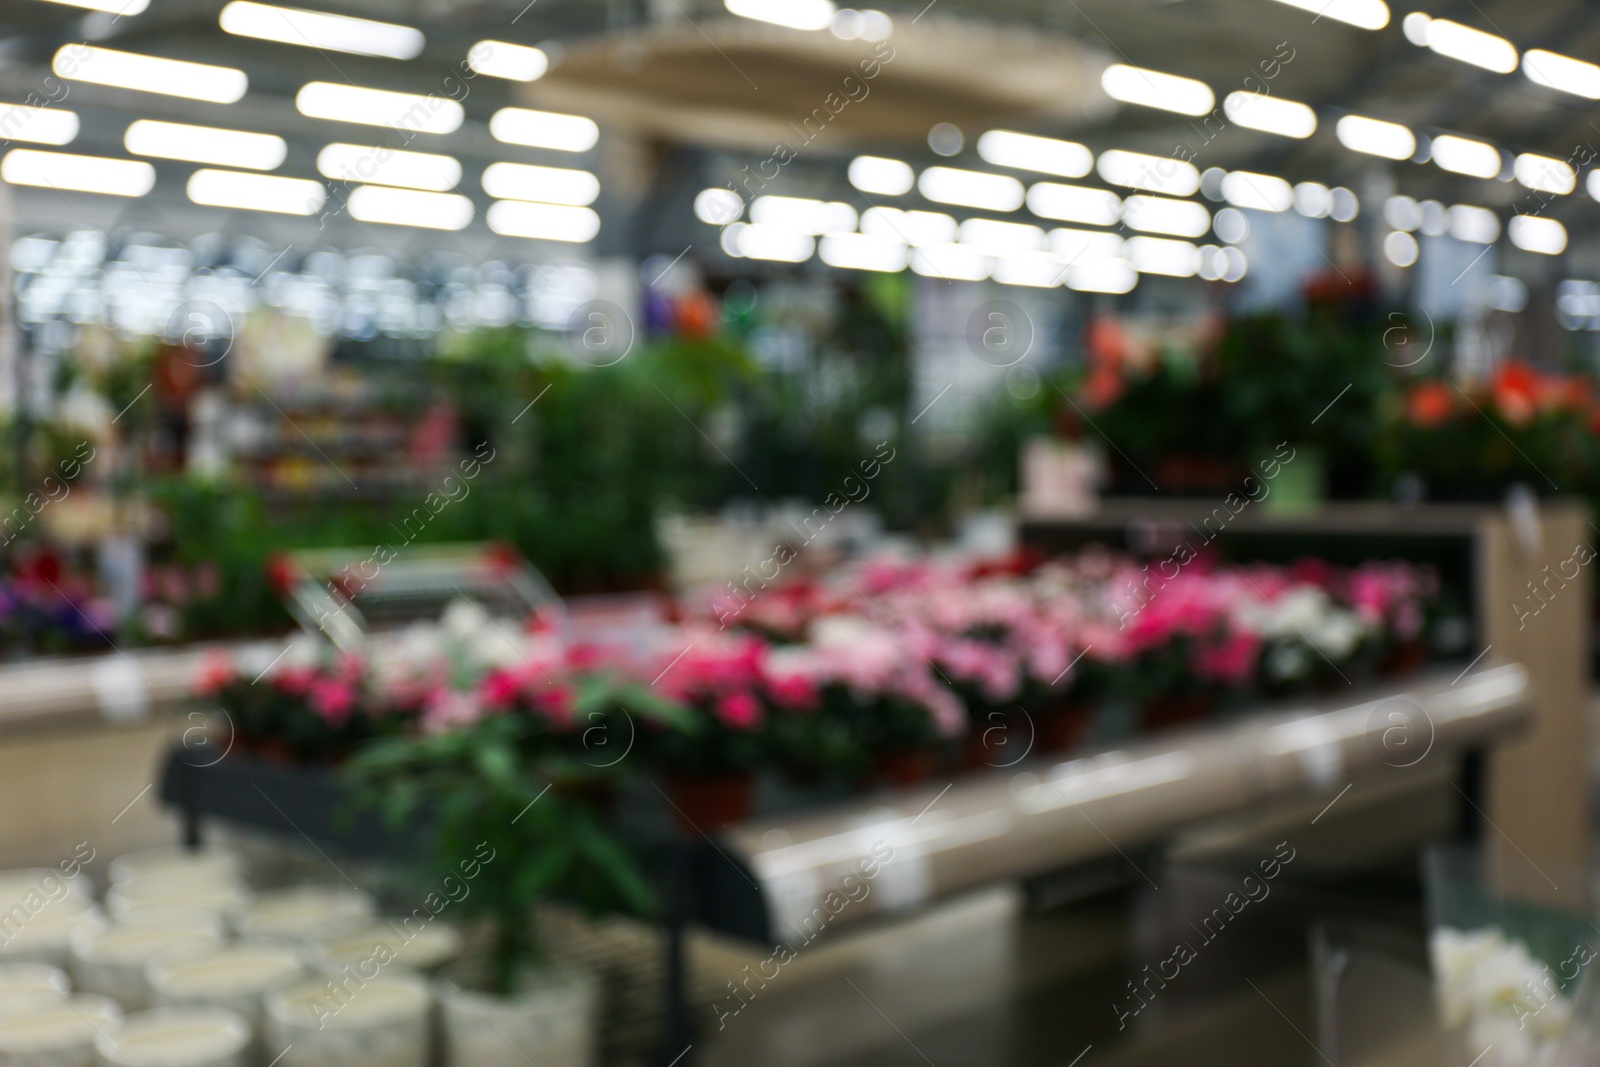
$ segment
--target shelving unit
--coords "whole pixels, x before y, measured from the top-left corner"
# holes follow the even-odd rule
[[[1347,785],[1410,772],[1384,743],[1397,709],[1428,733],[1428,758],[1440,760],[1492,749],[1527,724],[1533,696],[1527,670],[1513,663],[1470,671],[1444,669],[1352,698],[1326,698],[1258,711],[1232,724],[1164,734],[1058,762],[1035,760],[1004,771],[967,775],[911,791],[875,794],[828,806],[776,812],[710,837],[672,830],[666,811],[643,812],[653,791],[624,799],[622,808],[636,813],[629,823],[657,827],[641,840],[658,866],[666,930],[667,1048],[681,1049],[690,1042],[683,935],[690,924],[766,945],[803,936],[806,921],[824,908],[828,925],[850,926],[899,916],[980,886],[1067,872],[1152,847],[1186,827],[1281,800],[1336,793]],[[346,797],[336,779],[322,769],[281,767],[238,758],[212,762],[178,747],[170,753],[161,778],[161,798],[181,813],[189,841],[198,843],[205,820],[216,819],[363,854],[398,854],[405,848],[369,817],[348,826],[333,819]],[[836,912],[827,903],[830,894],[856,894],[850,882],[870,856],[879,860],[870,891]]]
[[[1492,752],[1485,773],[1482,809],[1497,831],[1487,843],[1495,851],[1509,848],[1580,870],[1588,863],[1591,835],[1588,777],[1593,578],[1588,567],[1562,568],[1580,544],[1592,546],[1599,536],[1582,501],[1560,499],[1509,507],[1481,504],[1330,503],[1305,512],[1282,514],[1251,503],[1234,513],[1218,499],[1116,498],[1103,500],[1094,513],[1074,519],[1023,519],[1020,532],[1023,542],[1051,553],[1095,543],[1126,547],[1147,556],[1163,556],[1182,540],[1199,541],[1199,529],[1216,531],[1214,539],[1243,557],[1265,545],[1299,542],[1451,542],[1467,554],[1474,634],[1468,654],[1524,665],[1532,687],[1530,728],[1524,737]],[[1535,617],[1518,610],[1542,603]],[[1560,569],[1560,581],[1545,585],[1551,572]]]

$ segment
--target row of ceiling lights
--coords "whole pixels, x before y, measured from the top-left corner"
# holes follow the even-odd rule
[[[477,211],[468,198],[448,192],[461,181],[461,162],[447,155],[335,142],[318,153],[318,171],[326,176],[359,184],[343,205],[359,221],[455,230],[466,227]],[[484,170],[483,190],[498,199],[486,216],[491,229],[507,236],[582,242],[598,233],[599,217],[588,207],[599,195],[599,180],[588,171],[498,162]],[[249,82],[244,70],[70,43],[56,53],[51,68],[63,78],[116,88],[228,104],[243,98]],[[226,32],[275,42],[398,59],[415,58],[425,42],[418,29],[373,20],[232,0],[218,16]],[[441,135],[456,131],[465,119],[464,109],[453,99],[325,82],[310,82],[296,93],[296,108],[307,117]],[[275,170],[287,156],[286,141],[272,134],[138,119],[129,126],[123,141],[130,154],[259,170]],[[12,183],[129,197],[145,196],[154,187],[155,169],[141,161],[17,149],[0,161],[0,178]],[[314,216],[324,208],[328,189],[312,180],[207,168],[192,173],[185,190],[194,203],[210,206]],[[568,152],[585,152],[598,142],[599,127],[587,117],[507,107],[495,112],[488,125],[492,136],[504,143]],[[77,138],[78,116],[64,109],[17,105],[0,110],[0,121],[11,139],[62,147]],[[465,65],[477,74],[526,81],[542,76],[549,61],[540,49],[498,41],[481,41],[470,50]],[[88,0],[77,5],[129,16],[144,10],[146,0]]]

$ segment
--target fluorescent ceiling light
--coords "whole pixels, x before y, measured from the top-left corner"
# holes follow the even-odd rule
[[[23,149],[17,149],[8,153],[0,163],[0,179],[12,184],[48,187],[62,190],[87,192],[130,197],[143,196],[154,187],[155,169],[146,162]]]
[[[1564,195],[1572,193],[1576,187],[1576,176],[1570,164],[1556,158],[1530,153],[1522,153],[1515,158],[1514,174],[1517,181],[1530,189]]]
[[[586,207],[597,199],[600,191],[600,182],[594,174],[582,170],[502,162],[496,162],[486,168],[481,180],[484,191],[497,199],[521,200]]]
[[[1484,208],[1470,205],[1454,205],[1449,210],[1449,233],[1457,239],[1468,242],[1488,245],[1496,242],[1500,233],[1500,221],[1494,212]]]
[[[1242,171],[1233,171],[1224,176],[1222,183],[1222,191],[1225,200],[1237,207],[1270,212],[1285,212],[1294,205],[1294,191],[1289,182],[1274,176]]]
[[[800,263],[810,259],[816,248],[816,239],[812,236],[777,227],[752,223],[729,227],[724,236],[733,244],[737,257],[780,262]]]
[[[989,278],[994,266],[992,258],[973,249],[954,244],[929,245],[919,249],[910,256],[911,269],[920,275],[946,280],[979,281]]]
[[[0,103],[0,139],[52,145],[65,145],[74,140],[79,131],[79,121],[76,113],[56,108],[33,107],[25,105]]]
[[[1433,139],[1431,146],[1432,161],[1441,168],[1451,172],[1485,179],[1497,177],[1502,168],[1502,161],[1498,149],[1486,143],[1452,135],[1442,135]]]
[[[535,47],[494,40],[478,41],[469,51],[467,59],[469,68],[479,74],[510,80],[526,82],[537,80],[547,72],[549,65],[547,53]]]
[[[1254,92],[1236,91],[1225,97],[1223,108],[1225,113],[1236,125],[1288,137],[1302,139],[1311,135],[1317,128],[1316,114],[1312,108],[1305,104],[1262,95]]]
[[[1002,130],[993,130],[982,134],[976,145],[979,156],[990,164],[1074,178],[1087,175],[1093,167],[1094,155],[1089,149],[1079,143]]]
[[[986,219],[968,219],[960,224],[958,231],[958,240],[960,244],[973,247],[992,255],[998,256],[1043,250],[1046,243],[1046,235],[1043,229],[1034,225]]]
[[[1567,243],[1567,233],[1563,225],[1556,220],[1533,216],[1519,215],[1512,217],[1507,226],[1507,231],[1513,244],[1522,249],[1536,253],[1554,255],[1563,251]]]
[[[817,31],[831,28],[837,7],[832,0],[725,0],[726,9],[735,15],[801,30]]]
[[[1407,269],[1418,261],[1420,248],[1416,239],[1411,233],[1402,231],[1392,231],[1384,237],[1382,247],[1385,256],[1393,265]]]
[[[1538,84],[1589,99],[1600,99],[1600,66],[1584,61],[1549,51],[1534,49],[1523,53],[1522,70],[1528,79]]]
[[[1339,119],[1336,125],[1336,136],[1345,147],[1352,150],[1391,159],[1402,160],[1410,158],[1416,151],[1415,135],[1406,127],[1398,124],[1356,115],[1348,115]]]
[[[150,0],[51,0],[54,2],[95,11],[100,11],[122,16],[135,16],[147,9]]]
[[[129,125],[124,136],[125,147],[131,154],[204,163],[214,163],[258,170],[273,170],[284,161],[287,147],[284,139],[274,135],[152,120],[138,120]]]
[[[349,182],[401,187],[442,192],[455,188],[463,175],[459,160],[447,155],[396,150],[380,146],[368,146],[346,143],[333,143],[324,147],[317,156],[317,170],[326,177]]]
[[[838,268],[887,272],[897,272],[905,269],[908,263],[908,249],[902,242],[863,234],[835,233],[822,237],[819,250],[820,258],[829,265]]]
[[[928,199],[940,202],[998,211],[1014,211],[1024,202],[1024,187],[1017,179],[1007,176],[946,167],[930,167],[922,172],[918,180],[919,191]]]
[[[187,184],[187,195],[194,203],[209,206],[309,216],[318,212],[326,201],[326,188],[318,181],[213,169],[201,169],[192,174]]]
[[[720,226],[725,226],[740,219],[744,210],[744,202],[738,195],[726,188],[711,187],[702,190],[695,198],[693,209],[696,218],[705,223]]]
[[[596,123],[586,117],[518,108],[499,109],[490,120],[490,132],[495,138],[506,143],[574,152],[588,151],[598,141],[599,129]]]
[[[1510,73],[1517,69],[1519,59],[1516,47],[1503,38],[1447,19],[1432,18],[1427,23],[1424,31],[1428,48],[1441,55],[1499,73]]]
[[[1141,195],[1134,195],[1125,200],[1123,220],[1130,228],[1141,231],[1184,237],[1200,237],[1211,228],[1212,220],[1209,212],[1204,205],[1193,201]]]
[[[80,44],[68,44],[55,53],[52,64],[53,71],[62,78],[129,90],[149,92],[217,103],[232,103],[243,97],[249,85],[246,73],[238,69],[144,55]]]
[[[1294,207],[1297,212],[1309,218],[1325,218],[1331,214],[1332,206],[1331,190],[1325,185],[1315,182],[1302,182],[1294,185]]]
[[[1029,210],[1040,217],[1103,226],[1115,225],[1120,218],[1122,207],[1122,199],[1108,190],[1046,182],[1041,182],[1030,187],[1026,200]]]
[[[453,231],[464,229],[472,220],[475,210],[470,200],[459,194],[403,189],[365,184],[354,190],[348,198],[347,207],[352,217],[365,222]]]
[[[909,165],[901,161],[882,157],[862,156],[853,159],[848,168],[848,179],[855,188],[870,194],[898,196],[910,191],[915,181],[914,171]]]
[[[904,211],[896,208],[878,207],[862,212],[859,228],[863,234],[895,240],[914,246],[928,246],[954,243],[957,233],[956,220],[951,216],[940,212],[920,211]]]
[[[308,83],[298,91],[295,102],[297,109],[307,117],[409,130],[434,134],[448,134],[459,128],[464,118],[464,110],[458,102],[438,96],[428,96],[319,81]]]
[[[487,212],[487,221],[491,231],[508,236],[579,243],[590,241],[600,230],[600,217],[591,209],[586,207],[551,205],[506,200],[496,202]]]
[[[405,60],[414,58],[422,52],[426,40],[418,29],[386,22],[243,0],[231,0],[220,12],[219,25],[226,32],[235,35],[318,49]]]
[[[1214,93],[1203,82],[1124,64],[1113,64],[1103,72],[1101,82],[1106,93],[1118,101],[1195,116],[1207,114],[1215,105]]]
[[[753,223],[767,225],[797,233],[816,235],[832,232],[847,232],[855,229],[858,221],[856,212],[850,205],[840,202],[826,202],[814,199],[769,195],[756,198],[750,205],[750,218]]]
[[[1126,242],[1118,234],[1063,228],[1056,228],[1049,233],[1050,250],[1065,262],[1080,263],[1110,259],[1119,259],[1124,256]]]
[[[1190,196],[1200,187],[1200,172],[1191,164],[1180,159],[1119,150],[1103,152],[1096,163],[1099,176],[1110,183],[1164,193],[1174,196]]]
[[[1319,18],[1325,16],[1366,30],[1380,30],[1388,24],[1390,16],[1389,7],[1381,0],[1279,0],[1280,3],[1315,13]]]
[[[1005,255],[995,260],[992,276],[994,280],[1003,284],[1047,288],[1063,285],[1068,269],[1058,256],[1049,252],[1028,252]]]
[[[1189,242],[1139,236],[1130,238],[1127,243],[1127,255],[1134,268],[1141,273],[1181,277],[1191,277],[1199,272],[1200,252],[1198,247]]]
[[[1119,294],[1130,292],[1138,283],[1138,275],[1131,264],[1121,259],[1106,259],[1097,261],[1074,263],[1067,270],[1066,283],[1069,288],[1079,291]]]

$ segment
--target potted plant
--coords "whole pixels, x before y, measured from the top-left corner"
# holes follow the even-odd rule
[[[535,924],[534,905],[556,897],[593,914],[646,912],[653,906],[650,889],[630,850],[607,828],[589,793],[569,786],[607,773],[551,744],[548,723],[514,713],[488,715],[437,734],[377,741],[352,762],[350,769],[364,802],[380,807],[394,826],[423,826],[429,883],[461,886],[440,908],[469,929],[468,950],[459,965],[439,979],[446,1061],[452,1067],[518,1067],[529,1062],[577,1067],[595,1062],[599,987],[594,974],[552,961],[543,954]]]
[[[680,819],[690,830],[710,830],[739,821],[749,814],[754,801],[755,769],[770,750],[764,692],[765,643],[754,636],[691,626],[680,628],[658,658],[662,665],[651,687],[692,714],[692,729],[654,729],[647,736],[649,758],[662,773],[668,795]]]

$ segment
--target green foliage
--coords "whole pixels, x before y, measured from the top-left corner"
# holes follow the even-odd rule
[[[574,903],[593,915],[612,913],[647,914],[654,906],[650,887],[633,853],[607,828],[596,797],[603,795],[604,777],[584,763],[552,753],[532,741],[536,727],[532,718],[518,715],[489,716],[470,727],[435,735],[378,741],[363,751],[347,768],[361,804],[381,811],[392,830],[411,833],[425,826],[424,876],[434,882],[449,875],[468,879],[471,890],[455,905],[462,920],[485,922],[493,936],[482,980],[491,993],[515,993],[522,973],[541,956],[531,908],[541,900],[557,898]]]

